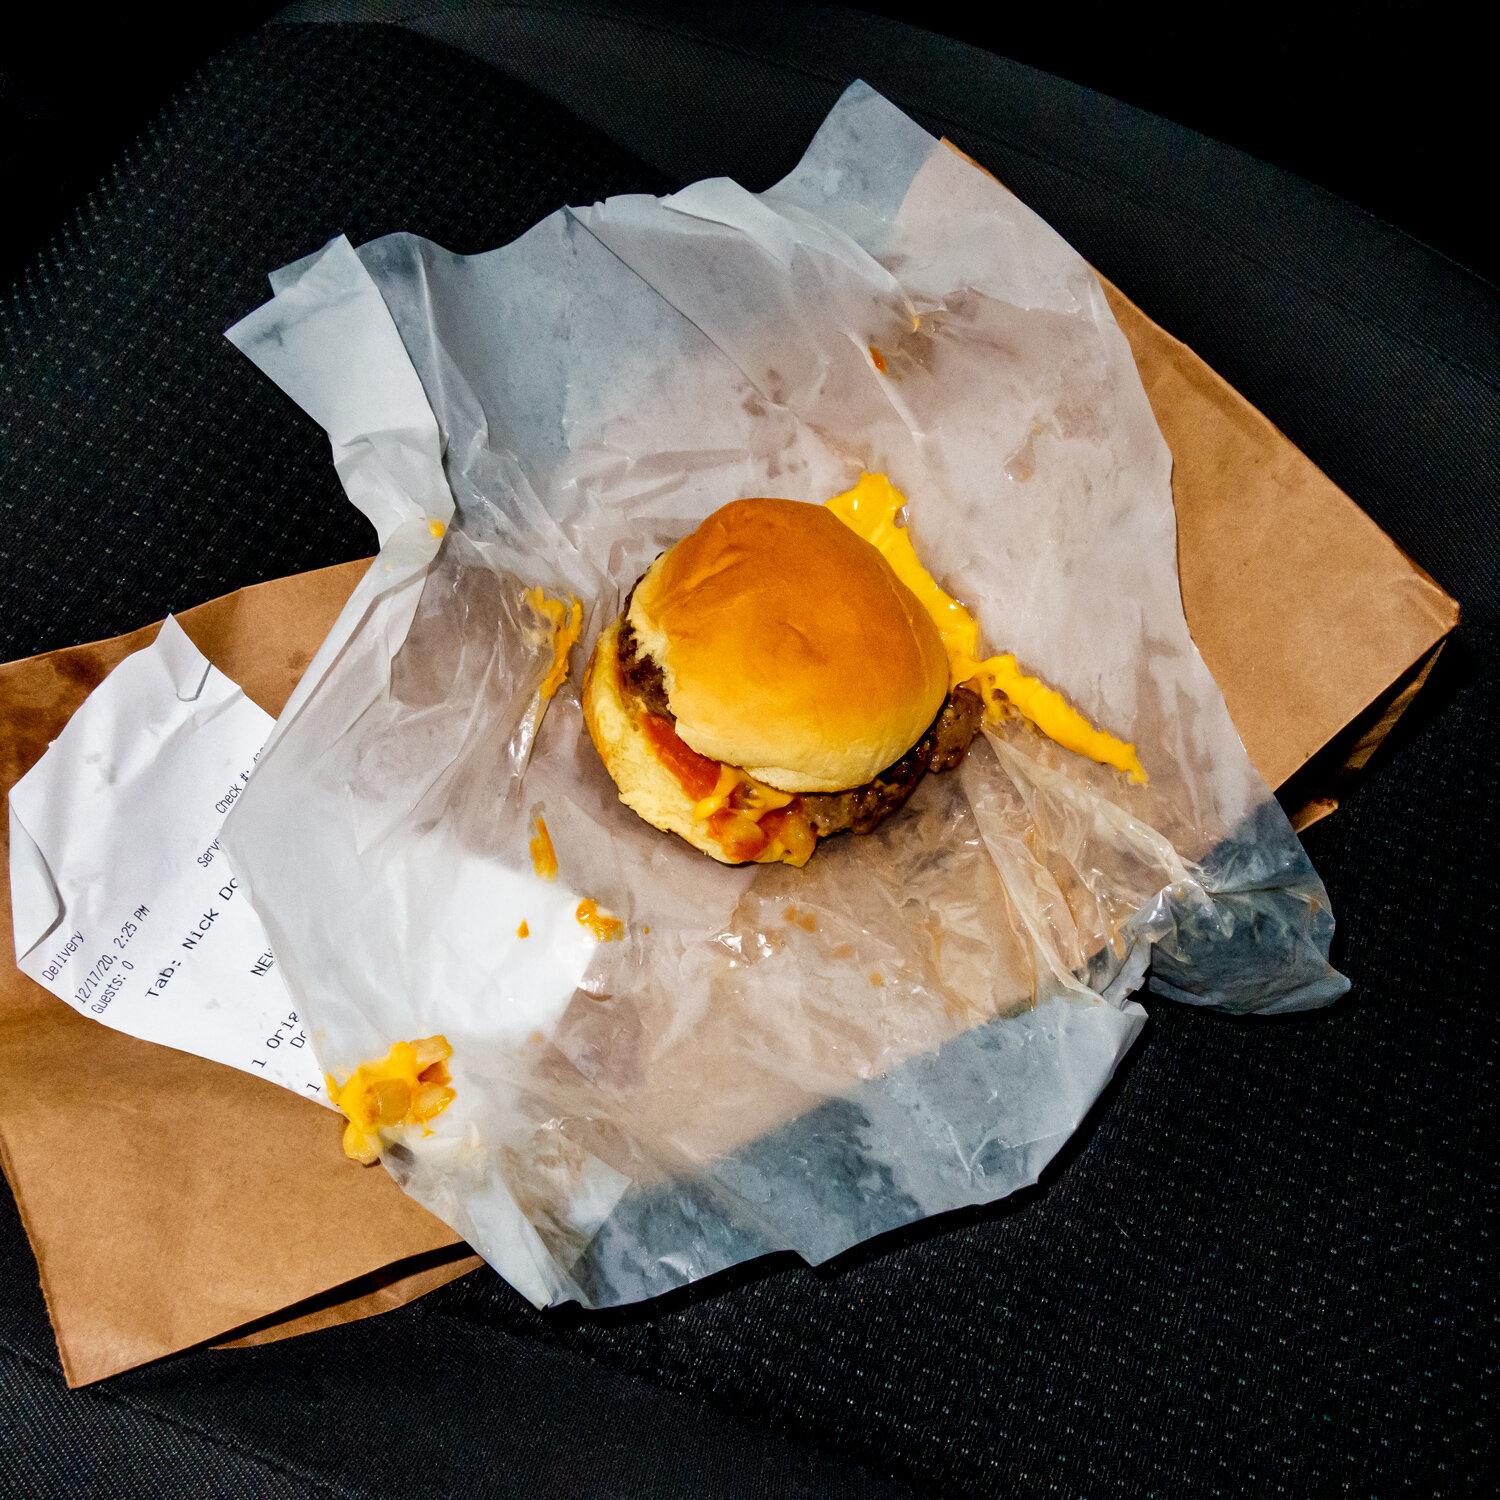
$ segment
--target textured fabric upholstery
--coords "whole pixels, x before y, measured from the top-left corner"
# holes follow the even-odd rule
[[[1497,690],[1500,299],[1493,288],[1346,203],[1191,132],[958,43],[813,7],[768,30],[752,5],[681,23],[660,6],[514,6],[412,27],[278,23],[231,51],[194,83],[0,309],[0,650],[6,658],[121,631],[244,583],[363,554],[374,541],[340,492],[322,435],[219,337],[266,294],[265,272],[343,231],[355,242],[402,227],[463,251],[500,244],[558,205],[726,172],[760,188],[787,168],[845,82],[860,75],[995,171],[1128,293],[1258,404],[1464,605],[1466,617],[1425,691],[1340,812],[1305,838],[1341,919],[1334,957],[1355,988],[1332,1010],[1274,1022],[1233,1020],[1152,1001],[1148,1032],[1091,1119],[1035,1191],[869,1244],[818,1271],[784,1259],[745,1268],[658,1305],[600,1316],[536,1311],[484,1271],[379,1319],[256,1350],[189,1354],[75,1394],[63,1389],[29,1254],[9,1194],[0,1194],[0,1493],[23,1495],[676,1496],[1481,1494],[1496,1463],[1496,1009],[1484,980],[1500,934],[1492,871]]]

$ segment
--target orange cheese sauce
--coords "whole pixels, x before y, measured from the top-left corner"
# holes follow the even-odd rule
[[[378,1159],[381,1151],[380,1130],[426,1123],[444,1111],[456,1096],[446,1064],[453,1050],[445,1037],[438,1035],[414,1041],[393,1043],[385,1060],[362,1065],[340,1086],[331,1075],[324,1075],[329,1097],[347,1118],[342,1145],[347,1156],[368,1166]]]
[[[577,921],[588,929],[597,941],[602,942],[617,940],[623,935],[624,923],[604,909],[600,908],[593,898],[586,898],[580,902],[575,913]]]
[[[757,821],[726,806],[710,814],[706,820],[709,832],[731,859],[738,861],[755,861],[770,845],[770,836]]]
[[[526,591],[523,597],[536,614],[546,622],[551,634],[554,657],[552,665],[540,688],[541,697],[545,700],[553,697],[568,675],[570,653],[581,632],[582,616],[581,601],[569,594],[569,605],[545,595],[539,586]]]
[[[936,624],[950,660],[950,687],[975,682],[985,701],[987,721],[994,723],[1003,717],[1008,704],[1059,745],[1121,771],[1134,783],[1144,784],[1148,778],[1134,747],[1094,727],[1055,690],[1021,671],[1014,655],[1007,653],[981,658],[978,623],[970,613],[941,589],[917,557],[908,529],[896,525],[895,517],[907,501],[884,475],[864,473],[855,488],[826,502],[828,510],[880,551],[899,578],[912,592]]]
[[[530,931],[528,923],[523,919],[517,929],[516,934],[519,939],[527,939],[530,935]]]
[[[535,873],[539,878],[550,881],[556,879],[558,872],[558,865],[553,845],[543,817],[536,818],[536,835],[528,842]]]

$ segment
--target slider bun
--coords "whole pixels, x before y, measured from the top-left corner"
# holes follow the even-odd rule
[[[934,622],[876,549],[820,505],[777,499],[748,499],[726,504],[656,562],[635,589],[628,618],[640,645],[661,667],[678,734],[691,748],[788,792],[837,792],[862,785],[909,750],[929,727],[948,692],[948,662]]]
[[[582,701],[586,726],[608,772],[618,787],[621,801],[647,822],[661,830],[677,834],[698,849],[723,863],[733,864],[717,841],[708,836],[707,825],[693,818],[694,803],[671,772],[661,763],[641,729],[639,710],[622,695],[618,661],[619,619],[602,633],[589,660],[583,680]]]

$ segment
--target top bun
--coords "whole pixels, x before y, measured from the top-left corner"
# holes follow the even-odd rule
[[[779,499],[746,499],[723,506],[656,562],[635,588],[628,617],[640,646],[661,668],[678,735],[693,749],[787,792],[838,792],[862,785],[909,750],[929,727],[948,693],[948,660],[935,623],[877,550],[822,506]]]

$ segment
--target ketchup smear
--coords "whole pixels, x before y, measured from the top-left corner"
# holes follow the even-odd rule
[[[658,758],[677,779],[689,797],[698,802],[710,795],[718,785],[721,763],[696,753],[677,734],[670,720],[650,714],[642,716],[643,729]]]

